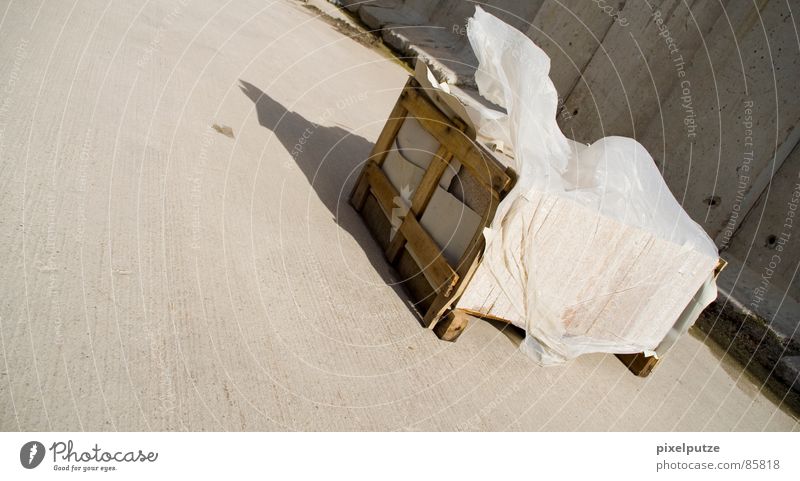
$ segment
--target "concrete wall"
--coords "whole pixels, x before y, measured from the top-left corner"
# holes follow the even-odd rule
[[[776,173],[767,189],[762,194],[747,215],[730,243],[730,254],[741,260],[757,273],[769,278],[769,288],[780,292],[788,290],[788,294],[795,299],[800,299],[800,287],[797,258],[800,251],[800,178],[800,147],[796,147]]]

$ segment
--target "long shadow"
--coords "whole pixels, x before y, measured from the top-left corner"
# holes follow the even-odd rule
[[[240,90],[255,103],[259,124],[271,131],[291,156],[305,176],[319,198],[330,211],[338,225],[352,236],[362,248],[375,269],[379,273],[386,284],[391,286],[407,305],[412,306],[411,301],[398,282],[382,251],[361,219],[348,202],[351,189],[365,161],[372,150],[373,144],[366,139],[342,128],[319,125],[288,109],[255,86],[240,79]]]

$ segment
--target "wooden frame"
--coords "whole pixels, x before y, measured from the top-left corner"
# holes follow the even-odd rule
[[[422,324],[432,330],[460,295],[477,267],[484,247],[482,229],[490,223],[501,198],[509,191],[515,178],[513,172],[501,164],[481,146],[472,141],[465,133],[467,123],[461,119],[448,117],[429,98],[414,78],[410,78],[400,95],[359,177],[351,195],[351,205],[361,213],[369,197],[374,198],[386,218],[391,219],[399,194],[381,168],[405,118],[412,117],[439,142],[440,148],[433,157],[410,201],[410,205],[396,232],[385,249],[387,260],[396,267],[400,256],[404,250],[410,251],[434,295],[427,308],[421,310]],[[481,215],[481,226],[476,231],[464,253],[455,266],[450,265],[442,255],[441,249],[421,225],[420,220],[448,166],[455,160],[459,161],[487,192],[490,198],[489,207]]]

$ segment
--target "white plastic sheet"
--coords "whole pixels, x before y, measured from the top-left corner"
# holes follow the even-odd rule
[[[647,150],[632,138],[606,137],[586,146],[567,139],[556,124],[557,93],[549,78],[550,58],[526,36],[478,7],[468,24],[469,40],[480,64],[475,78],[481,95],[507,110],[507,117],[495,111],[485,112],[473,119],[480,136],[501,138],[512,145],[518,177],[516,185],[500,205],[491,228],[486,230],[487,247],[476,278],[485,278],[465,293],[467,305],[486,295],[487,277],[494,284],[491,289],[501,289],[512,321],[527,330],[526,350],[543,364],[557,363],[587,352],[635,352],[655,350],[668,336],[671,325],[682,331],[717,294],[710,274],[719,254],[712,240],[685,212],[669,190]],[[671,258],[658,258],[658,252],[642,250],[654,259],[652,268],[662,277],[676,280],[673,306],[665,299],[663,316],[669,323],[652,314],[658,299],[642,299],[634,306],[628,298],[605,293],[608,302],[621,304],[616,312],[630,314],[632,318],[623,328],[595,326],[580,336],[570,329],[563,313],[577,310],[559,291],[564,288],[545,275],[554,271],[543,262],[570,264],[574,258],[559,258],[558,243],[537,235],[534,228],[543,222],[536,212],[542,205],[559,206],[558,199],[595,213],[596,221],[565,227],[565,234],[586,236],[588,246],[600,223],[630,227],[633,236],[642,231],[662,243],[661,252],[676,252]],[[588,254],[609,265],[609,276],[626,261],[624,253],[596,251]],[[569,320],[574,323],[599,323],[603,320]],[[666,292],[661,285],[641,292]],[[653,320],[634,318],[647,313]],[[619,291],[630,288],[620,280]],[[575,279],[571,281],[589,284],[588,279]],[[690,257],[695,265],[685,264]],[[687,311],[694,318],[686,320]],[[706,272],[700,275],[695,267]]]

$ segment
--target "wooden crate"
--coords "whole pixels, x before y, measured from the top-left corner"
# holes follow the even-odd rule
[[[465,329],[471,316],[508,323],[509,321],[488,314],[453,308],[479,265],[485,245],[482,229],[491,223],[499,203],[513,186],[516,176],[512,169],[505,166],[500,157],[475,140],[469,121],[451,113],[446,114],[436,105],[442,105],[441,99],[433,100],[439,93],[425,90],[412,76],[402,91],[379,138],[359,177],[351,195],[351,204],[361,215],[375,238],[384,249],[387,259],[404,280],[403,284],[419,312],[423,326],[432,329],[441,340],[454,341]],[[454,162],[460,163],[462,169],[480,185],[487,199],[480,211],[480,222],[463,254],[453,265],[446,260],[441,248],[422,224],[422,219],[445,171]],[[397,209],[403,198],[382,168],[390,152],[395,148],[398,134],[406,118],[413,118],[440,144],[404,209]],[[659,359],[641,354],[621,354],[617,356],[635,375],[647,376]],[[721,261],[717,273],[725,264]]]

